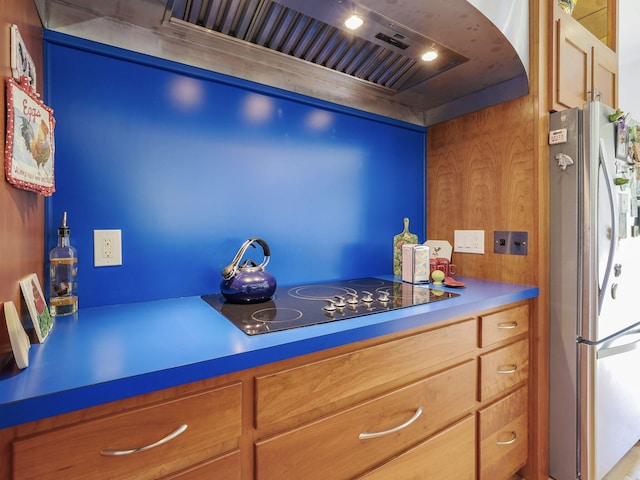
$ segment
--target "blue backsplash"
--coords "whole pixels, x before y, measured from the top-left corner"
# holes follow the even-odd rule
[[[403,217],[410,218],[410,230],[425,241],[426,129],[220,74],[47,31],[45,35],[46,101],[54,110],[56,192],[47,201],[46,224],[48,248],[53,247],[62,212],[67,210],[72,242],[79,252],[79,308],[219,292],[220,272],[247,238],[262,237],[272,249],[269,269],[280,285],[392,273],[392,237],[403,230]],[[95,229],[122,229],[123,266],[93,267],[93,233]],[[263,258],[259,247],[244,255],[259,262]]]

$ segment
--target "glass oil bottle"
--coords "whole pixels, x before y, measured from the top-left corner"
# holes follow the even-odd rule
[[[54,316],[59,316],[72,314],[76,312],[78,308],[77,281],[78,255],[75,248],[70,245],[70,229],[67,224],[67,212],[64,212],[62,219],[61,225],[58,229],[58,239],[57,246],[51,249],[49,258],[50,264],[50,313]]]

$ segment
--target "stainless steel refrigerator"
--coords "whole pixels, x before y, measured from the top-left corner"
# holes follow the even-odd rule
[[[638,201],[640,186],[633,163],[625,154],[624,129],[607,117],[615,111],[599,102],[590,102],[582,108],[552,113],[550,120],[550,436],[550,475],[557,480],[600,480],[640,438],[640,243]]]

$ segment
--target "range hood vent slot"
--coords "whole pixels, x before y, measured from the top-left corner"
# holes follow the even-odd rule
[[[297,9],[286,6],[287,0],[168,0],[165,20],[176,26],[195,27],[216,35],[223,35],[288,55],[371,83],[392,93],[406,90],[464,62],[468,59],[424,36],[405,28],[370,11],[364,22],[376,29],[362,35],[339,28],[343,21],[338,14],[343,12],[346,0],[339,2],[319,2],[324,14],[333,15],[331,19],[318,19],[317,11],[309,14],[297,11],[314,2],[287,2],[295,5]],[[439,55],[437,61],[429,63],[421,61],[419,57],[423,52],[417,49],[437,48]],[[377,27],[381,25],[394,25],[386,33]]]

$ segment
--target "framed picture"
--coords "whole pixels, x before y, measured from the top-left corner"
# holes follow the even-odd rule
[[[7,180],[15,186],[22,189],[34,191],[47,196],[51,195],[55,191],[54,180],[54,138],[53,131],[55,122],[52,109],[39,100],[30,85],[27,77],[23,76],[18,84],[11,76],[6,79],[7,97],[7,121],[5,151],[5,172]]]
[[[23,369],[27,367],[29,363],[29,359],[28,355],[30,347],[30,341],[21,323],[15,306],[12,301],[4,302],[4,311],[6,323],[6,327],[10,341],[10,344],[15,362],[19,369]]]
[[[43,294],[39,282],[37,275],[35,273],[29,275],[20,281],[21,290],[26,304],[28,308],[33,325],[39,342],[43,343],[54,325],[51,317]]]
[[[615,146],[615,153],[617,158],[623,160],[627,160],[628,152],[628,129],[623,127],[622,123],[616,123],[615,126],[616,137]]]
[[[17,25],[11,25],[11,47],[10,60],[13,77],[18,80],[25,75],[29,80],[29,84],[35,92],[36,90],[36,72],[35,65],[19,32]]]

